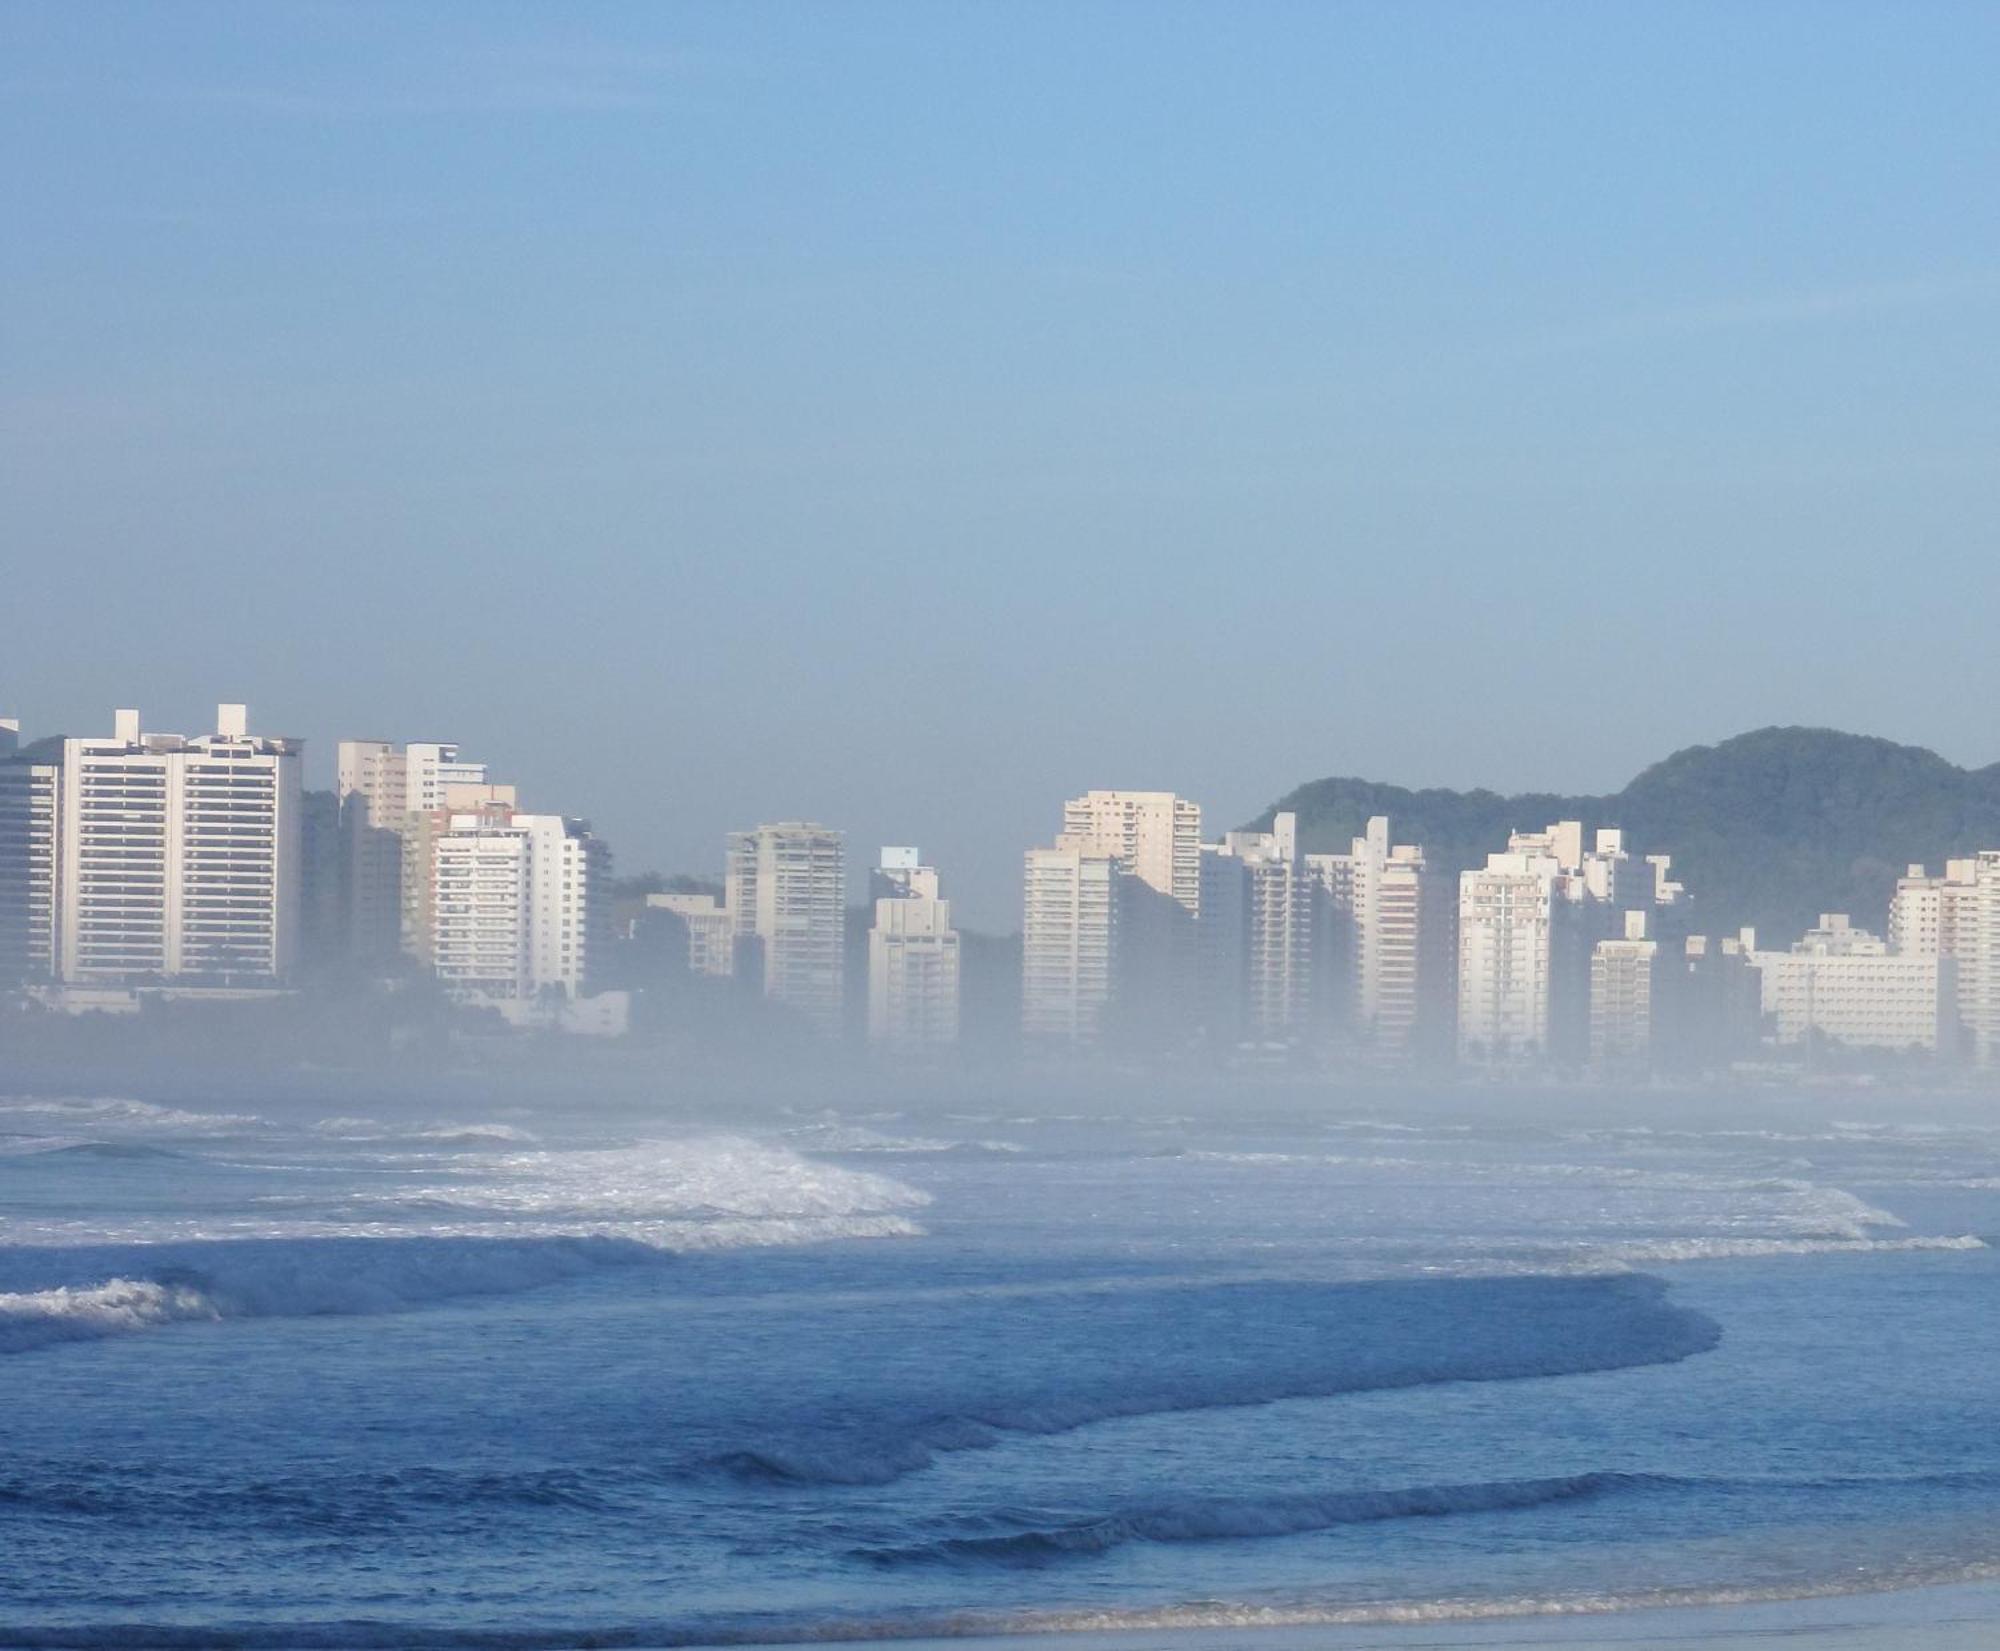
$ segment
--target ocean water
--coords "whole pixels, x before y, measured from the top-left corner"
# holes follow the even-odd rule
[[[1936,1117],[1890,1095],[1822,1101],[1624,1101],[1216,1095],[1124,1109],[1018,1098],[759,1114],[757,1124],[570,1101],[382,1121],[292,1102],[166,1105],[108,1096],[0,1099],[0,1646],[648,1646],[1513,1619],[1922,1587],[2000,1576],[2000,1111]]]

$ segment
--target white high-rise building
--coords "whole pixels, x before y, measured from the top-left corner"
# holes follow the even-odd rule
[[[1314,886],[1298,853],[1296,814],[1278,813],[1269,832],[1230,831],[1219,843],[1203,845],[1201,909],[1198,958],[1205,1012],[1227,1036],[1242,1036],[1265,1042],[1295,1037],[1306,1029],[1312,999]]]
[[[1912,866],[1899,882],[1890,908],[1889,949],[1900,956],[1938,956],[1946,962],[1952,986],[1951,1025],[1947,1033],[1947,1048],[1983,1066],[2000,1062],[2000,851],[1986,851],[1974,857],[1947,861],[1943,877],[1929,878],[1922,866]]]
[[[1022,1028],[1025,1039],[1037,1044],[1089,1044],[1101,1037],[1110,1001],[1118,915],[1117,884],[1121,876],[1117,859],[1093,838],[1063,835],[1050,847],[1028,850],[1024,864],[1023,972]]]
[[[1168,792],[1093,790],[1064,804],[1063,837],[1091,841],[1116,860],[1121,870],[1159,893],[1177,901],[1190,916],[1199,916],[1201,877],[1201,810],[1198,804]]]
[[[1670,856],[1634,857],[1626,850],[1621,829],[1599,828],[1586,848],[1585,828],[1580,821],[1561,821],[1538,832],[1511,834],[1507,853],[1490,855],[1487,868],[1461,873],[1459,924],[1459,1049],[1461,1060],[1508,1061],[1526,1059],[1582,1062],[1589,1050],[1591,957],[1597,940],[1618,938],[1626,913],[1677,900],[1684,890],[1670,879]]]
[[[1648,915],[1643,909],[1626,911],[1623,937],[1599,940],[1592,953],[1590,989],[1590,1052],[1592,1065],[1601,1070],[1640,1072],[1650,1066],[1653,1052],[1656,972],[1658,942],[1648,937]]]
[[[1827,914],[1788,952],[1755,952],[1751,958],[1761,975],[1763,1013],[1781,1045],[1799,1044],[1815,1035],[1849,1046],[1935,1051],[1947,1046],[1954,987],[1952,962],[1938,953],[1895,955],[1881,938],[1853,926],[1846,914]]]
[[[293,968],[298,948],[301,808],[300,741],[249,735],[244,706],[222,705],[214,733],[193,737],[142,732],[137,711],[119,710],[111,737],[54,739],[0,764],[0,942],[22,973],[75,987],[268,986],[282,982]]]
[[[455,744],[417,741],[401,747],[381,740],[345,740],[337,746],[336,789],[343,837],[342,902],[348,947],[354,955],[378,960],[393,956],[409,942],[402,884],[405,834],[411,819],[449,805],[451,791],[487,785],[487,765],[462,760]]]
[[[1309,855],[1305,858],[1323,895],[1328,916],[1325,966],[1339,977],[1329,982],[1338,1012],[1360,1042],[1388,1054],[1406,1053],[1413,1043],[1422,1001],[1425,956],[1433,938],[1426,933],[1424,852],[1421,846],[1392,844],[1389,818],[1379,815],[1368,820],[1365,835],[1353,839],[1348,854]]]
[[[1550,1037],[1554,930],[1561,865],[1552,853],[1511,852],[1490,854],[1486,867],[1460,873],[1458,1042],[1461,1060],[1498,1062],[1546,1055]]]
[[[590,967],[604,857],[601,847],[581,820],[520,812],[503,800],[466,807],[444,807],[414,815],[408,835],[408,877],[417,885],[412,948],[453,995],[465,1001],[506,1004],[554,991],[569,999],[582,996]]]
[[[907,1050],[953,1044],[959,1033],[960,987],[959,935],[951,926],[950,903],[941,897],[937,870],[922,864],[915,848],[883,848],[876,878],[878,894],[869,941],[869,1031],[873,1041]]]
[[[808,822],[781,822],[730,835],[727,853],[727,902],[736,936],[759,946],[764,996],[799,1010],[821,1031],[830,1034],[840,1031],[844,1004],[845,910],[844,846],[842,833]]]

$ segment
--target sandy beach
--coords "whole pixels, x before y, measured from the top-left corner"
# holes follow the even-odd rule
[[[2000,1581],[1891,1592],[1729,1606],[1683,1607],[1573,1616],[1545,1616],[1427,1624],[1124,1631],[875,1643],[905,1651],[1019,1651],[1026,1645],[1064,1651],[1455,1651],[1502,1647],[1570,1651],[1612,1651],[1651,1646],[1693,1646],[1705,1651],[1945,1651],[1991,1651],[2000,1644]]]

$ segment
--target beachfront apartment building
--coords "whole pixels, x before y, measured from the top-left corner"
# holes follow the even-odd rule
[[[755,953],[764,996],[798,1011],[815,1029],[825,1034],[839,1033],[844,1016],[845,914],[844,834],[813,822],[787,821],[730,834],[727,843],[726,899],[735,939]]]
[[[405,837],[410,949],[460,1001],[502,1006],[553,993],[572,1000],[585,994],[601,910],[601,881],[607,862],[603,849],[582,820],[519,811],[508,799],[492,798],[412,814]]]
[[[941,897],[938,870],[924,864],[915,848],[884,847],[872,879],[876,892],[868,955],[868,1026],[872,1042],[906,1052],[955,1044],[960,1027],[960,948],[958,932],[952,927],[950,902]]]
[[[1028,850],[1024,858],[1023,907],[1022,1028],[1024,1039],[1033,1047],[1090,1045],[1102,1036],[1111,999],[1117,942],[1119,861],[1093,837],[1062,834],[1050,846]]]
[[[289,978],[300,944],[301,741],[250,734],[242,704],[219,705],[214,732],[193,736],[144,732],[138,711],[119,710],[109,737],[54,737],[0,760],[0,947],[19,976],[76,988],[188,987],[269,988]]]
[[[488,785],[487,764],[462,759],[458,745],[440,742],[413,742],[400,746],[382,740],[342,740],[336,746],[336,792],[341,840],[339,908],[346,949],[357,958],[380,961],[394,957],[409,944],[403,885],[405,836],[413,817],[430,814],[450,804],[452,793]]]

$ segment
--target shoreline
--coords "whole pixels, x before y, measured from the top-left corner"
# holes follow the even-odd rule
[[[1545,1647],[1562,1651],[1607,1651],[1646,1645],[1698,1645],[1705,1651],[1767,1651],[1775,1639],[1798,1651],[1987,1651],[2000,1642],[2000,1580],[1984,1579],[1822,1593],[1779,1599],[1568,1608],[1425,1621],[1216,1623],[1195,1621],[1172,1625],[1028,1628],[1011,1632],[882,1639],[823,1639],[812,1642],[886,1651],[1000,1651],[1027,1643],[1076,1651],[1158,1651],[1186,1643],[1217,1651],[1454,1651],[1458,1648]],[[733,1651],[767,1651],[799,1641],[733,1642]]]

